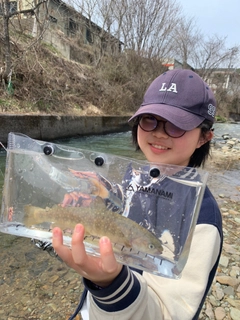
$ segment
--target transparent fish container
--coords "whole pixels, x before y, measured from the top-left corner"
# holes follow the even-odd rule
[[[84,242],[87,253],[99,257],[99,240],[101,236],[108,236],[112,243],[115,256],[120,263],[161,276],[172,278],[179,278],[187,260],[194,230],[198,217],[208,175],[205,171],[192,168],[161,164],[121,157],[109,154],[70,147],[58,144],[35,140],[22,134],[10,133],[8,139],[7,157],[0,223],[0,232],[51,242],[52,236],[52,229],[57,226],[63,230],[64,236],[64,244],[70,247],[73,229],[78,222],[85,226],[85,235]]]

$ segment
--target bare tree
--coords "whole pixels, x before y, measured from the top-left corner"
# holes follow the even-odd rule
[[[4,52],[5,59],[5,63],[3,68],[2,66],[2,81],[4,88],[8,82],[12,72],[12,55],[11,50],[10,27],[10,23],[11,19],[15,17],[17,18],[21,15],[26,14],[35,15],[39,7],[48,1],[49,0],[46,0],[34,1],[30,8],[29,9],[21,10],[17,10],[17,8],[13,6],[13,2],[12,2],[8,0],[1,0],[0,5],[2,20],[2,33],[0,39],[0,40],[3,44],[5,53]]]
[[[202,77],[206,80],[210,78],[212,73],[218,68],[232,68],[234,63],[238,59],[236,59],[239,54],[240,47],[236,46],[231,48],[226,48],[226,37],[220,37],[216,35],[211,36],[206,39],[203,39],[196,44],[196,48],[194,54],[193,61],[196,69],[198,69]]]
[[[120,0],[118,4],[115,18],[120,29],[120,32],[125,49],[130,49],[136,51],[140,55],[148,58],[157,57],[162,58],[162,59],[168,55],[172,48],[173,42],[172,36],[174,30],[178,24],[180,16],[180,9],[178,5],[175,1],[169,0]]]
[[[183,66],[183,68],[188,68],[191,66],[194,56],[196,52],[196,48],[199,41],[201,41],[201,40],[203,36],[198,29],[195,23],[195,22],[194,18],[187,19],[184,17],[179,21],[177,29],[175,27],[174,34],[174,47],[173,52],[174,50],[174,56],[182,62]]]
[[[179,5],[173,0],[90,0],[86,1],[82,0],[69,0],[69,3],[87,16],[89,20],[96,22],[102,28],[102,32],[98,34],[105,46],[112,45],[110,40],[114,37],[121,42],[125,50],[133,50],[140,56],[147,58],[163,58],[169,55],[173,47],[173,32],[177,26],[180,20],[180,15],[181,11]]]

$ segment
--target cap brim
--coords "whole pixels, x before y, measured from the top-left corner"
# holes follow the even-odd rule
[[[204,121],[204,117],[191,113],[180,108],[163,104],[150,104],[152,105],[148,105],[140,107],[137,111],[129,120],[130,123],[135,118],[140,115],[145,114],[151,114],[159,116],[165,119],[182,129],[188,131],[192,130],[197,127]]]

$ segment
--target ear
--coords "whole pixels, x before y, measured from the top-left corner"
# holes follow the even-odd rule
[[[201,134],[197,145],[197,148],[199,148],[204,144],[209,141],[212,140],[213,136],[214,136],[214,132],[211,130],[210,130],[204,135]]]

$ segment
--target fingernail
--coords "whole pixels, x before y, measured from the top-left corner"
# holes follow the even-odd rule
[[[53,235],[54,238],[55,236],[55,238],[59,237],[59,230],[57,229],[53,229],[53,233],[52,231]]]
[[[82,226],[80,225],[76,225],[74,230],[76,233],[80,233],[82,229]]]
[[[110,241],[111,240],[107,237],[103,236],[102,238],[101,236],[100,242],[103,244],[108,244]]]

